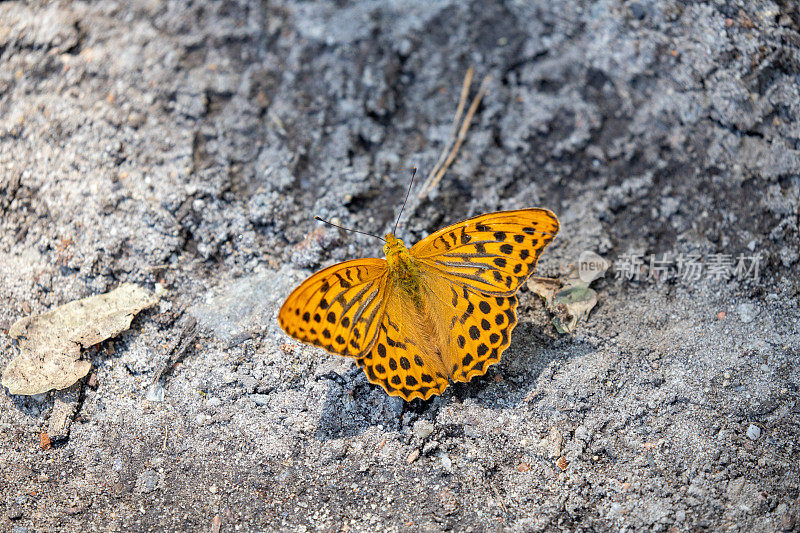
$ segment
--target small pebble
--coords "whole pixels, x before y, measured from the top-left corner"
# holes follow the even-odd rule
[[[415,449],[407,456],[406,461],[409,464],[413,463],[420,456],[420,452],[419,449]]]
[[[560,431],[555,426],[551,428],[549,439],[547,441],[548,450],[551,458],[556,458],[561,456],[563,448],[564,442],[564,438]]]
[[[247,374],[239,375],[239,381],[242,385],[242,388],[247,392],[251,392],[255,391],[258,386],[258,380],[252,376]]]
[[[449,473],[453,472],[452,462],[448,454],[442,454],[441,459],[440,458],[443,469]]]
[[[397,46],[397,52],[402,56],[409,56],[413,49],[413,45],[410,39],[402,39]]]
[[[128,122],[132,127],[137,128],[144,124],[146,118],[144,114],[137,112],[131,112],[128,117]]]
[[[157,489],[159,478],[158,473],[151,469],[147,469],[140,474],[138,481],[138,487],[140,491],[144,493],[148,493],[152,492]]]
[[[268,405],[270,396],[266,394],[251,394],[248,396],[256,405],[263,406]]]
[[[215,494],[217,493],[217,489],[216,485],[211,485],[208,490],[211,494]]]
[[[209,408],[215,408],[221,405],[222,403],[221,399],[217,397],[211,397],[213,398],[209,398],[206,402],[206,407]]]
[[[761,435],[761,429],[757,426],[753,424],[750,424],[746,432],[747,437],[752,440],[754,440],[758,439]]]
[[[424,439],[431,435],[434,429],[433,425],[430,421],[424,420],[418,420],[414,425],[413,431],[416,436],[421,439]]]
[[[150,402],[155,403],[159,403],[164,401],[165,392],[163,387],[160,382],[155,382],[150,385],[146,394],[145,399]]]
[[[737,311],[739,315],[741,322],[745,323],[749,323],[753,321],[757,315],[757,311],[755,305],[751,303],[742,303],[737,306]]]
[[[335,460],[343,459],[347,454],[348,446],[347,442],[343,440],[335,440],[330,443],[329,449],[330,457]]]
[[[439,447],[439,443],[437,441],[433,440],[425,443],[423,447],[422,454],[427,456],[434,452]]]

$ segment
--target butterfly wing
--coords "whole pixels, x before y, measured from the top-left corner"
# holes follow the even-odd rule
[[[423,267],[428,277],[442,276],[472,291],[488,295],[507,296],[514,295],[521,285],[532,273],[541,253],[557,234],[559,227],[558,219],[550,210],[537,208],[491,213],[467,219],[435,232],[413,246],[410,251]]]
[[[382,386],[389,395],[399,396],[408,401],[418,398],[427,399],[434,395],[440,394],[449,386],[448,372],[438,354],[438,349],[433,326],[428,318],[405,292],[391,286],[387,291],[388,300],[385,314],[379,328],[377,339],[371,351],[355,361],[364,371],[371,382]]]
[[[387,302],[386,293],[388,277],[388,265],[384,259],[368,258],[339,263],[314,274],[306,280],[289,295],[279,312],[279,324],[286,333],[299,340],[319,346],[332,353],[353,357],[361,357],[369,351],[376,339]]]
[[[441,335],[441,357],[447,367],[448,377],[455,381],[469,381],[472,377],[484,374],[490,365],[497,363],[510,342],[510,336],[517,322],[516,310],[517,304],[516,292],[524,281],[530,276],[543,249],[555,236],[559,228],[558,220],[552,212],[544,209],[527,209],[486,214],[462,221],[432,234],[415,245],[410,251],[420,264],[421,279],[430,315],[447,329]]]
[[[427,289],[430,312],[447,329],[442,334],[441,357],[447,367],[449,378],[454,381],[467,382],[474,377],[485,374],[489,366],[499,362],[502,354],[509,345],[511,334],[517,322],[516,310],[517,300],[516,295],[504,296],[493,296],[480,293],[440,276],[422,275]]]
[[[468,381],[498,361],[510,342],[510,334],[516,324],[516,291],[532,272],[543,248],[553,239],[559,228],[558,220],[552,212],[541,208],[487,214],[462,221],[428,236],[409,250],[419,266],[419,294],[416,298],[394,284],[386,261],[378,259],[355,260],[332,266],[311,276],[288,297],[279,314],[279,323],[289,335],[337,354],[355,357],[371,382],[381,385],[390,395],[402,397],[408,401],[418,398],[427,399],[444,391],[451,381]]]

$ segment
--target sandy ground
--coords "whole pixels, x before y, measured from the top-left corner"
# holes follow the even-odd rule
[[[518,1],[176,2],[0,3],[0,365],[4,367],[19,349],[6,332],[17,319],[133,281],[161,296],[159,306],[138,315],[129,331],[84,352],[93,373],[72,390],[26,397],[0,393],[0,528],[7,531],[167,530],[490,531],[800,531],[800,344],[798,207],[800,200],[800,11],[794,1]],[[380,241],[318,225],[315,214],[376,234],[390,230],[413,165],[429,171],[448,139],[464,72],[493,78],[458,160],[435,190],[423,199],[413,194],[398,234],[409,243],[464,217],[497,210],[541,205],[558,213],[562,229],[536,269],[543,276],[565,275],[585,250],[601,254],[613,267],[594,284],[600,303],[572,335],[557,334],[541,301],[524,287],[520,292],[519,324],[503,360],[482,377],[429,401],[407,404],[371,384],[353,362],[292,341],[276,326],[277,309],[292,287],[317,268],[350,258],[381,255]],[[148,401],[148,388],[187,316],[198,321],[198,338],[164,378],[164,401]],[[68,438],[40,446],[55,402],[71,397],[77,408]]]

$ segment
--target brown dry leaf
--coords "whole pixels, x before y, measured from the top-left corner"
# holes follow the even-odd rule
[[[559,333],[569,333],[573,331],[577,325],[579,321],[586,317],[597,302],[597,293],[592,289],[588,287],[573,286],[557,292],[554,296],[551,310],[556,315],[553,320],[554,325]]]
[[[157,303],[157,299],[146,290],[133,284],[124,284],[111,292],[70,302],[42,315],[20,319],[9,330],[9,336],[18,340],[20,352],[8,365],[2,374],[2,384],[11,394],[32,395],[68,387],[86,375],[91,367],[90,362],[79,359],[81,350],[114,336],[128,329],[135,314]]]
[[[527,287],[535,294],[541,297],[545,301],[545,305],[549,307],[555,293],[562,287],[562,283],[555,279],[543,277],[532,276],[527,283]]]
[[[527,284],[528,288],[543,299],[547,308],[554,316],[552,322],[560,334],[571,333],[577,326],[579,322],[585,318],[597,303],[597,293],[589,287],[590,282],[580,279],[577,270],[573,269],[567,277],[556,279],[537,277],[531,277]]]

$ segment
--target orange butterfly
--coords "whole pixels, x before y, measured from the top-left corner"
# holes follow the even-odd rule
[[[510,341],[510,335],[516,323],[517,290],[532,273],[541,252],[559,231],[559,221],[551,211],[538,208],[484,214],[456,223],[428,236],[409,249],[391,233],[386,234],[384,249],[386,259],[368,258],[348,261],[334,265],[312,275],[291,293],[279,312],[279,324],[291,337],[323,348],[332,353],[354,358],[372,383],[381,385],[388,394],[409,400],[441,394],[452,381],[466,382],[486,372],[489,366],[498,362]]]

